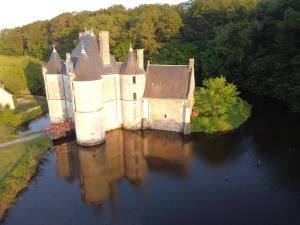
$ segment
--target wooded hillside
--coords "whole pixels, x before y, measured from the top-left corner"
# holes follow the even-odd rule
[[[43,60],[47,59],[51,51],[51,45],[54,40],[62,57],[75,46],[78,41],[78,33],[86,27],[93,27],[95,34],[102,30],[109,30],[111,35],[111,51],[119,61],[124,61],[131,40],[135,48],[144,48],[146,56],[153,63],[163,63],[178,64],[187,63],[188,57],[196,57],[197,79],[199,85],[203,78],[213,77],[223,75],[241,89],[262,95],[267,95],[285,101],[293,111],[300,111],[300,0],[192,0],[176,6],[162,5],[142,5],[136,8],[127,10],[121,5],[114,6],[107,9],[92,12],[68,13],[63,14],[49,21],[40,21],[15,29],[3,30],[0,34],[0,54],[15,55],[28,55]]]

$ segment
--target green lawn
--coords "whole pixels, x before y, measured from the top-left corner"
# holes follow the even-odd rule
[[[24,146],[20,144],[16,144],[2,149],[0,149],[0,180],[10,171],[13,166],[24,153],[25,148],[22,147]]]

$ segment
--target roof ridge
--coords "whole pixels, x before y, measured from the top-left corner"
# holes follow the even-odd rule
[[[188,65],[184,64],[177,65],[173,65],[169,64],[170,65],[164,64],[151,64],[148,66],[167,66],[165,67],[172,66],[187,66],[188,68]]]

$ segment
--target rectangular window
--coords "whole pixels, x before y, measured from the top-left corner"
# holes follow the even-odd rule
[[[137,77],[133,76],[133,84],[136,84],[136,78]]]
[[[133,93],[133,100],[136,100],[137,98],[136,93]]]

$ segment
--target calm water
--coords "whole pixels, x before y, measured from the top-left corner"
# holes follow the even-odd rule
[[[129,225],[190,225],[200,224],[209,225],[227,224],[252,225],[277,225],[300,224],[300,125],[299,118],[290,114],[281,106],[275,103],[250,99],[255,104],[252,118],[238,130],[229,134],[211,136],[196,134],[188,139],[178,134],[157,131],[133,132],[119,130],[108,133],[106,144],[100,147],[90,148],[79,147],[73,142],[57,146],[45,157],[36,177],[9,212],[3,224],[10,225],[26,224],[31,225],[108,225],[112,224]]]
[[[19,127],[17,134],[19,135],[23,135],[28,134],[33,132],[37,132],[42,131],[45,127],[46,125],[50,123],[49,114],[46,114],[34,120],[29,123],[23,125]]]

